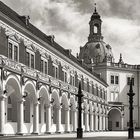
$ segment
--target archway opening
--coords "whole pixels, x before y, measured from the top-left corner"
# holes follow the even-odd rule
[[[108,128],[110,131],[115,130],[121,130],[121,112],[117,109],[111,109],[108,114]]]

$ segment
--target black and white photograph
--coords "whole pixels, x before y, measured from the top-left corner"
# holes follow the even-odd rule
[[[131,139],[140,140],[140,10],[140,0],[0,0],[0,140],[73,140],[77,139],[92,140],[126,140]]]

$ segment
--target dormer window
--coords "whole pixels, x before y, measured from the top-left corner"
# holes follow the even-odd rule
[[[9,39],[8,42],[8,58],[9,58],[15,61],[18,61],[19,57],[19,46],[17,42],[13,42],[15,41]]]

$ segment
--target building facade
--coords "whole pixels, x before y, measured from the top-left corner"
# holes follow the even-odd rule
[[[70,50],[65,49],[55,42],[54,36],[49,36],[43,33],[31,24],[28,16],[20,16],[4,4],[5,3],[0,2],[0,135],[19,134],[23,135],[26,134],[58,133],[65,132],[75,132],[77,128],[77,110],[78,112],[77,99],[79,81],[82,86],[82,93],[84,94],[82,106],[82,126],[85,131],[99,131],[108,130],[108,117],[109,105],[107,101],[108,97],[107,92],[109,89],[107,83],[95,71],[94,67],[90,68],[82,61],[78,58],[76,58],[72,55]],[[92,40],[92,35],[88,38]]]
[[[116,64],[112,51],[112,47],[104,42],[101,30],[102,20],[95,7],[95,11],[91,17],[89,24],[90,28],[90,34],[89,32],[88,42],[82,47],[80,47],[80,52],[78,58],[84,62],[87,66],[88,67],[94,70],[94,72],[98,73],[102,79],[104,79],[108,85],[107,90],[107,97],[108,107],[109,109],[107,114],[108,116],[108,129],[111,130],[127,130],[129,125],[129,103],[127,93],[129,92],[130,84],[130,80],[132,77],[133,81],[133,90],[135,94],[134,99],[134,125],[135,129],[136,129],[140,128],[140,88],[139,90],[140,84],[140,78],[139,74],[140,70],[140,66],[138,65],[131,65],[123,62],[122,54],[120,54],[120,58],[118,62]]]

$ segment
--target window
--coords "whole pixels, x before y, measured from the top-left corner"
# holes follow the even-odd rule
[[[132,85],[134,85],[134,78],[128,77],[127,78],[127,85],[130,85],[131,81],[132,78]]]
[[[56,66],[53,66],[54,76],[57,80],[59,77],[59,71],[58,66],[54,65]]]
[[[27,51],[26,52],[26,65],[29,67],[34,68],[35,66],[35,57],[33,52]]]
[[[119,127],[119,122],[116,122],[116,127]]]
[[[74,75],[70,75],[70,84],[73,86],[75,86],[75,79]],[[78,85],[79,85],[79,84],[78,83]]]
[[[64,72],[64,82],[67,82],[67,74],[64,70],[63,74]]]
[[[118,76],[115,76],[115,84],[118,84],[119,83],[119,79]]]
[[[117,76],[111,75],[111,84],[119,84],[119,76]]]
[[[114,76],[111,75],[111,84],[114,84]]]
[[[42,73],[48,74],[48,61],[45,59],[41,59],[40,70]]]
[[[15,61],[18,61],[18,44],[17,43],[10,40],[9,39],[8,48],[8,58],[9,58]]]

